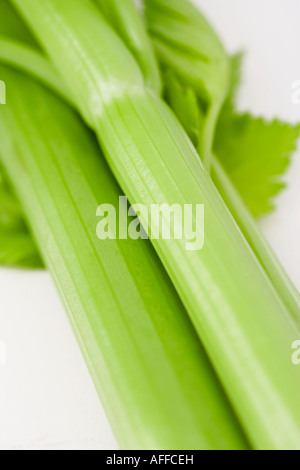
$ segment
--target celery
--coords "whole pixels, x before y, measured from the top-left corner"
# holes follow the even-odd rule
[[[77,115],[57,98],[23,75],[0,66],[1,75],[10,85],[10,101],[0,112],[0,126],[2,138],[1,158],[15,187],[46,264],[53,276],[66,306],[71,321],[116,436],[122,448],[177,449],[238,449],[248,447],[234,415],[173,287],[148,241],[115,240],[99,241],[96,236],[96,207],[103,202],[117,206],[120,191],[100,153],[95,139],[83,125]]]
[[[46,85],[51,88],[66,101],[70,103],[72,102],[71,98],[63,82],[49,60],[31,46],[26,45],[21,42],[2,36],[0,36],[0,61],[16,67],[27,72],[36,77]]]
[[[7,176],[5,175],[2,167],[0,167],[0,265],[9,266],[9,267],[17,265],[20,267],[40,268],[41,264],[35,244],[28,230],[24,220],[23,209],[12,192],[10,186],[7,182]]]
[[[91,2],[84,0],[73,0],[72,6],[58,0],[13,0],[41,41],[71,90],[86,121],[96,132],[115,175],[132,203],[144,203],[150,211],[152,204],[169,203],[190,204],[203,203],[206,208],[206,246],[201,252],[187,252],[185,248],[186,240],[155,240],[153,243],[182,299],[247,433],[257,448],[299,448],[300,436],[300,406],[296,391],[300,390],[300,376],[290,360],[290,349],[297,333],[289,321],[288,312],[237,227],[183,130],[165,104],[145,87],[144,80],[134,59]]]
[[[152,36],[152,40],[159,58],[171,58],[173,64],[180,76],[184,78],[187,76],[192,82],[202,102],[203,109],[206,111],[203,128],[203,138],[199,143],[198,150],[208,170],[211,166],[211,154],[217,121],[229,89],[230,77],[230,61],[220,40],[211,26],[198,10],[187,0],[144,0],[149,30]],[[184,28],[189,25],[188,31]]]
[[[161,84],[160,75],[155,56],[141,18],[136,8],[133,0],[94,0],[99,6],[108,19],[114,26],[134,55],[139,63],[147,84],[152,89],[157,93],[160,93],[161,89]]]
[[[203,18],[187,0],[144,0],[146,5],[146,12],[150,31],[155,44],[163,67],[167,67],[171,70],[176,72],[181,79],[184,87],[189,87],[189,92],[197,97],[201,97],[202,81],[202,71],[201,64],[196,63],[194,58],[187,53],[183,54],[182,50],[187,50],[191,45],[192,37],[196,34],[195,29],[201,32]],[[286,305],[298,330],[300,326],[300,295],[265,239],[252,216],[215,155],[211,151],[212,169],[212,177],[227,206],[230,210],[236,221],[282,300]],[[184,103],[180,103],[180,110],[177,105],[178,93],[176,97],[170,96],[169,102],[185,127],[194,128],[194,121],[185,125],[186,115]],[[204,46],[200,41],[194,41],[194,53],[200,55]],[[197,135],[199,142],[208,138],[203,132],[202,136]],[[202,113],[200,102],[195,104]],[[207,143],[206,148],[210,147],[212,143]],[[198,128],[200,134],[200,127],[197,122]],[[270,158],[272,161],[272,155],[270,151]],[[169,38],[173,38],[171,44]],[[171,85],[170,90],[175,89]],[[186,106],[189,104],[186,98]]]
[[[220,163],[217,158],[214,158],[212,166],[212,177],[219,191],[239,226],[261,264],[265,270],[278,293],[288,309],[297,328],[300,332],[300,297],[299,293],[284,269],[249,211]]]
[[[22,19],[16,12],[10,1],[11,0],[0,0],[0,28],[1,34],[7,38],[12,39],[19,42],[23,42],[26,46],[34,47],[39,49],[38,45],[30,31],[26,26]]]

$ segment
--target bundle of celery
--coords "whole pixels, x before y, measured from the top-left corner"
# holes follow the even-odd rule
[[[237,136],[237,121],[246,119],[234,113],[233,99],[238,63],[228,57],[219,39],[202,15],[187,0],[144,0],[151,41],[132,0],[75,0],[63,2],[56,0],[13,0],[52,62],[42,55],[34,40],[7,2],[0,2],[8,20],[0,26],[0,60],[31,74],[73,105],[96,135],[112,171],[131,204],[143,204],[150,213],[153,206],[203,204],[205,208],[205,245],[201,251],[186,251],[189,238],[152,239],[153,249],[148,240],[98,240],[96,236],[96,207],[102,203],[116,205],[121,191],[103,160],[97,142],[80,119],[67,105],[21,73],[1,66],[1,78],[11,85],[10,101],[1,111],[1,161],[18,197],[26,220],[44,261],[55,279],[115,433],[123,448],[186,449],[237,449],[250,447],[260,449],[298,449],[300,440],[300,407],[297,394],[300,389],[300,375],[290,359],[290,348],[297,336],[300,320],[299,295],[259,231],[247,205],[256,216],[269,207],[269,197],[280,187],[279,183],[252,206],[234,177],[247,146],[247,132],[260,132],[260,142],[275,136],[282,144],[274,146],[274,159],[281,171],[287,166],[278,161],[293,149],[300,130],[283,124],[269,124],[247,117],[244,131]],[[4,214],[13,215],[2,257],[5,264],[28,264],[37,257],[18,202],[6,183],[2,204]],[[149,235],[157,232],[157,227],[140,212],[140,221]],[[270,187],[275,165],[265,168],[261,180]],[[14,238],[21,234],[26,243],[26,250],[16,242],[16,256],[11,255]],[[204,228],[198,213],[191,216],[194,226]],[[170,217],[162,212],[162,224],[170,229]],[[157,66],[154,51],[158,54],[161,70]],[[167,104],[160,96],[162,88]]]

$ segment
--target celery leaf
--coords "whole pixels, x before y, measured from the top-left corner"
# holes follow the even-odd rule
[[[255,217],[268,213],[274,209],[273,199],[285,186],[282,177],[290,162],[292,153],[295,151],[300,132],[300,126],[293,126],[277,120],[267,122],[261,118],[255,118],[248,114],[238,114],[229,108],[221,115],[216,134],[214,150],[221,163],[250,210]]]
[[[282,178],[289,165],[292,154],[296,149],[300,131],[300,126],[292,125],[276,120],[268,122],[261,118],[255,118],[248,113],[240,115],[235,109],[236,96],[241,77],[242,54],[237,54],[231,58],[231,79],[230,90],[219,119],[216,131],[214,146],[214,153],[221,163],[252,214],[256,217],[266,214],[274,210],[274,198],[285,186]],[[174,69],[167,69],[164,74],[165,92],[165,99],[177,116],[196,148],[201,148],[203,112],[195,90],[182,81],[175,73]]]
[[[200,108],[197,96],[193,88],[188,86],[182,86],[175,74],[171,69],[167,69],[163,75],[165,87],[165,99],[178,117],[181,123],[187,132],[195,147],[199,147],[201,136],[201,131],[204,119],[204,114]]]

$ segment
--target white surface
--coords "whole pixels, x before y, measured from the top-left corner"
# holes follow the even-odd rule
[[[0,449],[114,449],[116,445],[95,391],[48,273],[34,273],[0,270],[0,342],[5,340],[7,353],[7,366],[0,365]],[[300,78],[300,30],[298,26],[300,15],[300,0],[196,0],[217,27],[230,51],[244,49],[247,53],[244,71],[244,83],[239,102],[240,107],[271,118],[277,116],[295,122],[300,119],[300,105],[292,104],[292,83]],[[289,188],[278,200],[278,211],[263,222],[262,226],[273,247],[297,286],[300,290],[300,216],[299,212],[300,190],[300,156],[299,151],[287,176]]]

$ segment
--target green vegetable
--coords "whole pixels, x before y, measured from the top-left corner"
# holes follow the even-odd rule
[[[194,7],[184,0],[145,0],[148,25],[162,64],[167,69],[165,73],[166,99],[180,120],[200,154],[203,158],[202,148],[206,148],[210,153],[212,161],[212,176],[218,189],[235,219],[280,296],[287,306],[298,329],[300,328],[300,295],[282,267],[243,203],[241,196],[255,217],[273,208],[269,200],[284,187],[279,178],[288,166],[290,154],[294,151],[299,134],[299,126],[292,126],[275,121],[269,124],[260,119],[254,119],[249,115],[239,116],[233,110],[233,103],[240,76],[241,53],[232,58],[227,100],[223,108],[216,132],[216,138],[213,146],[220,163],[214,158],[211,148],[211,136],[206,135],[203,124],[211,112],[203,107],[201,92],[203,85],[202,69],[195,61],[194,55],[202,55],[204,46],[208,48],[213,39],[205,41],[195,38],[196,32],[203,34],[203,17],[196,13]],[[220,71],[216,78],[224,76]],[[207,84],[213,83],[209,77]]]
[[[300,323],[299,316],[299,294],[291,282],[268,244],[243,204],[239,196],[226,175],[221,165],[214,159],[212,174],[215,182],[232,213],[235,217],[254,251],[270,276],[270,277],[293,313],[298,328]],[[0,42],[2,46],[0,50],[0,59],[27,71],[38,78],[62,96],[66,100],[71,102],[63,85],[57,76],[51,64],[36,51],[16,42],[3,38]],[[201,134],[201,124],[203,117],[195,94],[192,88],[183,88],[175,75],[169,69],[165,75],[164,80],[166,87],[167,99],[190,136],[196,147]],[[10,231],[8,237],[6,231],[2,231],[0,264],[18,265],[30,267],[40,267],[42,263],[38,259],[38,254],[29,233],[15,233]],[[231,103],[225,106],[218,126],[217,139],[222,155],[222,147],[221,143],[223,138],[225,147],[230,138],[228,132],[224,132],[222,124],[226,130],[227,120],[224,116],[233,116],[238,120],[237,116],[231,110]],[[282,148],[283,141],[289,142],[288,133],[284,135],[283,130],[290,131],[290,146],[294,145],[294,141],[298,134],[297,128],[282,123],[278,148]],[[244,141],[239,133],[236,137],[236,147],[240,149],[240,154],[249,149],[242,147]],[[235,170],[235,164],[226,169],[230,176]],[[260,125],[261,131],[265,131],[269,127]],[[24,51],[30,60],[24,61]],[[240,164],[240,160],[236,158],[236,165]],[[264,183],[262,187],[266,187],[267,181],[263,180]],[[243,195],[243,186],[240,186],[240,190]],[[278,153],[278,162],[281,154],[286,152]],[[254,134],[251,141],[255,143]],[[249,120],[253,120],[249,115]],[[258,181],[254,179],[254,183]]]
[[[22,19],[16,12],[10,1],[11,0],[0,0],[0,30],[2,35],[9,39],[12,39],[19,42],[23,42],[27,46],[33,47],[39,49],[38,45],[30,31],[26,26]]]
[[[281,298],[286,305],[298,330],[300,329],[300,297],[298,292],[265,239],[244,202],[257,214],[271,207],[270,199],[283,185],[278,180],[288,165],[291,152],[295,149],[300,128],[275,121],[267,125],[262,119],[256,119],[248,115],[237,115],[233,109],[234,97],[239,79],[239,71],[240,55],[232,59],[232,74],[230,91],[217,127],[215,143],[216,156],[213,156],[212,171],[212,177],[219,191],[256,256],[265,270]],[[202,130],[203,113],[198,101],[196,92],[190,84],[182,84],[172,69],[168,68],[165,74],[165,98],[178,117],[196,147],[203,137]]]
[[[96,236],[96,209],[100,203],[109,203],[117,207],[120,191],[100,153],[95,139],[82,123],[77,115],[57,98],[25,76],[0,66],[0,74],[11,86],[9,102],[0,112],[0,128],[2,139],[0,154],[22,204],[46,264],[53,276],[66,306],[71,321],[116,436],[122,448],[155,449],[238,449],[247,447],[245,439],[177,295],[148,241],[116,240],[99,241]]]
[[[31,269],[42,268],[43,266],[38,253],[36,246],[27,230],[20,230],[4,231],[2,227],[0,227],[0,263],[2,266],[13,267],[17,266],[21,268]]]
[[[244,114],[236,112],[236,96],[241,77],[242,54],[236,54],[231,61],[231,80],[230,91],[224,106],[217,126],[214,147],[214,151],[243,200],[254,217],[258,217],[275,209],[273,198],[286,186],[282,181],[282,177],[289,165],[292,154],[296,149],[300,133],[300,125],[292,125],[276,119],[268,123],[262,118],[255,118],[248,113]]]
[[[16,197],[13,193],[4,172],[0,167],[0,265],[13,266],[17,265],[23,267],[38,268],[42,266],[35,244],[28,230],[24,220],[23,211]]]
[[[221,158],[228,174],[233,181],[236,171],[243,167],[242,155],[246,154],[250,155],[260,155],[261,148],[254,147],[250,152],[250,143],[255,144],[258,139],[254,129],[259,127],[260,141],[270,141],[269,131],[276,126],[278,131],[273,137],[279,142],[270,154],[267,169],[274,168],[273,155],[276,154],[275,165],[283,170],[286,165],[287,154],[291,151],[299,134],[299,127],[277,122],[267,125],[260,119],[237,115],[233,109],[233,105],[237,87],[240,81],[241,53],[232,58],[231,65],[232,74],[229,94],[218,124],[216,139],[216,150]],[[212,174],[219,190],[255,253],[265,269],[283,299],[291,311],[298,328],[300,324],[299,313],[300,300],[298,292],[286,274],[275,255],[243,204],[221,165],[214,159]],[[167,100],[183,124],[195,146],[198,147],[204,118],[195,91],[190,87],[183,87],[172,71],[168,69],[164,77]],[[8,62],[26,70],[55,90],[68,101],[72,101],[67,95],[66,90],[49,63],[34,50],[17,43],[3,38],[1,42],[0,55],[1,60]],[[264,171],[264,166],[260,165],[259,171],[254,174],[251,185],[256,185],[260,198],[256,198],[256,205],[269,204],[268,196],[273,194],[274,183],[269,171]],[[237,186],[245,201],[250,205],[255,196],[252,190],[252,198],[247,197],[244,189],[248,185],[239,184],[239,179],[236,179]],[[10,262],[13,243],[19,239],[12,236],[9,244],[7,236],[1,245],[4,253],[8,244]],[[27,245],[34,251],[34,244],[28,240],[25,245],[19,244],[19,251],[24,245],[25,249],[24,256],[28,263]],[[227,157],[235,148],[234,154],[238,154],[234,160],[234,164],[226,165]],[[235,129],[235,139],[231,138],[230,130],[235,122],[239,132]],[[246,118],[249,124],[242,133],[240,125]],[[33,253],[33,268],[36,264],[38,253]],[[263,157],[255,159],[258,164],[267,160]],[[16,263],[23,258],[20,252],[18,257],[13,258]],[[268,188],[266,195],[263,199],[263,191]],[[249,138],[244,138],[247,129]],[[275,188],[283,186],[277,183]],[[3,254],[1,259],[5,262],[5,258]],[[257,179],[257,173],[262,177]],[[225,147],[229,153],[223,151]]]
[[[142,70],[147,85],[157,93],[160,93],[161,89],[161,83],[159,71],[154,53],[141,18],[136,8],[133,0],[94,0],[99,6],[102,11],[110,22],[115,28],[117,32],[124,40],[136,58]]]
[[[220,40],[210,25],[198,10],[189,2],[185,0],[144,0],[145,9],[148,26],[158,57],[163,63],[167,62],[172,65],[177,74],[185,81],[191,82],[195,89],[205,111],[205,116],[203,128],[203,137],[199,142],[198,149],[208,171],[211,164],[211,154],[217,120],[228,92],[230,80],[230,61]],[[188,24],[188,36],[186,28]]]
[[[167,69],[164,73],[165,94],[165,98],[167,102],[176,114],[191,140],[195,147],[196,148],[200,148],[203,135],[202,135],[204,119],[204,113],[199,104],[198,98],[193,88],[189,87],[183,87],[175,74],[171,69]]]
[[[96,132],[112,169],[131,203],[144,203],[149,210],[153,204],[192,204],[201,203],[205,205],[205,248],[201,251],[186,251],[186,240],[154,240],[153,243],[184,303],[243,425],[256,448],[299,448],[300,436],[300,404],[295,390],[300,390],[300,376],[290,360],[290,349],[297,331],[289,321],[289,314],[237,227],[182,128],[164,103],[145,87],[143,76],[132,56],[91,2],[84,0],[73,0],[72,7],[57,0],[14,0],[44,46],[68,85],[86,121]],[[198,217],[194,216],[195,225],[201,222]],[[171,223],[162,215],[166,226]],[[140,217],[144,227],[146,218]]]
[[[46,85],[51,88],[67,102],[72,104],[72,100],[63,82],[49,60],[40,53],[33,47],[25,45],[21,42],[10,39],[4,36],[0,36],[0,61],[16,67],[29,73],[40,80]]]
[[[240,115],[232,110],[227,110],[222,115],[218,126],[214,148],[215,152],[235,187],[254,217],[268,213],[274,209],[273,199],[286,185],[279,180],[289,165],[291,155],[295,150],[300,131],[300,126],[289,125],[279,121],[267,122],[261,118],[254,118],[249,114]]]
[[[292,125],[276,120],[268,122],[261,118],[255,118],[249,114],[239,114],[234,108],[234,94],[238,82],[236,64],[234,66],[231,89],[218,122],[214,144],[214,152],[237,190],[254,217],[260,216],[274,210],[273,198],[286,185],[280,180],[289,165],[292,153],[296,150],[300,132],[300,125]],[[165,98],[181,122],[196,148],[200,146],[199,142],[202,138],[202,130],[204,115],[198,100],[196,91],[189,82],[185,82],[179,79],[174,70],[169,65],[164,71]],[[233,61],[240,62],[240,58],[238,55]]]
[[[243,121],[243,117],[237,116],[231,111],[232,105],[227,103],[225,107],[218,125],[216,150],[220,152],[213,158],[212,169],[212,177],[219,191],[247,240],[280,296],[288,308],[297,328],[300,329],[300,295],[279,262],[273,251],[264,237],[240,195],[245,195],[248,187],[254,186],[261,195],[264,190],[266,195],[272,194],[274,184],[270,173],[273,168],[286,167],[287,158],[299,135],[299,127],[285,124],[279,124],[277,120],[272,124],[267,125],[261,120],[256,120],[249,116],[247,120],[251,124],[242,133],[236,131],[229,135],[230,130],[230,123],[234,119],[238,122]],[[183,86],[172,70],[168,70],[165,77],[166,91],[166,99],[180,120],[192,140],[196,143],[201,137],[201,125],[202,115],[194,89],[188,86]],[[256,165],[249,186],[238,183],[239,193],[233,183],[235,174],[245,173],[244,181],[248,170],[249,179],[252,175],[248,167],[252,164]],[[269,152],[269,162],[267,158],[266,143],[270,141],[273,127],[278,129],[278,139],[274,136],[278,148],[272,145],[273,153]],[[252,200],[261,205],[264,204],[264,199],[256,197],[252,191]],[[258,158],[251,158],[250,145],[252,141],[252,150],[256,150]],[[235,148],[234,158],[228,157]],[[245,140],[245,134],[250,138]],[[259,152],[265,150],[262,156]],[[273,164],[273,155],[275,155],[275,161]],[[256,144],[258,140],[261,147]],[[245,161],[242,159],[245,154]],[[267,161],[267,165],[262,164]],[[265,201],[269,200],[266,196]]]

